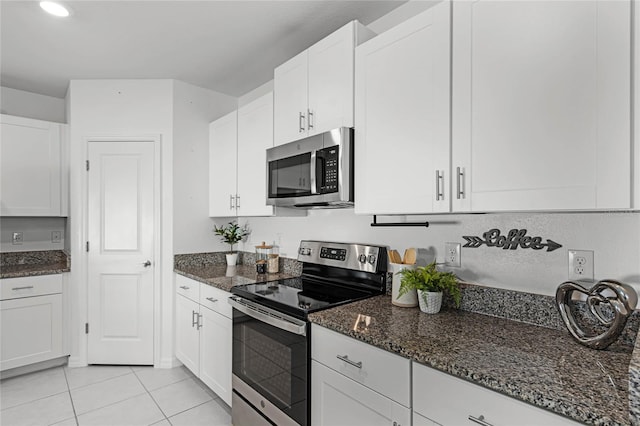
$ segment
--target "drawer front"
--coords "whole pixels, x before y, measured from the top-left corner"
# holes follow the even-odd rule
[[[178,274],[175,274],[175,278],[176,290],[177,294],[180,294],[197,303],[199,303],[200,289],[200,282],[190,279]]]
[[[200,293],[200,304],[228,318],[232,318],[232,307],[227,300],[231,294],[231,293],[225,291],[205,284],[201,284]]]
[[[471,420],[469,416],[482,420],[488,424],[495,426],[534,425],[578,425],[579,423],[520,401],[420,364],[414,363],[413,370],[413,408],[415,412],[443,426],[453,425],[460,426],[464,425],[477,426],[478,422]]]
[[[411,361],[399,356],[314,324],[312,324],[312,358],[332,369],[390,398],[406,407],[410,407],[410,397]]]
[[[63,274],[54,274],[52,275],[46,275],[29,277],[9,278],[0,280],[1,284],[1,299],[4,300],[52,294],[62,293]]]

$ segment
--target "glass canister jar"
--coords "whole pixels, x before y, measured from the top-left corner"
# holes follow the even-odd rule
[[[267,272],[267,265],[269,257],[272,253],[273,245],[268,245],[263,241],[261,245],[255,246],[256,266],[256,270],[258,274],[263,274]]]

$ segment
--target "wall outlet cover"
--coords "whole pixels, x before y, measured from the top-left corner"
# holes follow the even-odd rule
[[[13,232],[12,237],[12,244],[15,245],[22,245],[23,243],[23,232]]]
[[[61,241],[62,236],[62,232],[60,231],[52,231],[51,234],[51,242],[54,243],[60,243]]]
[[[445,265],[452,267],[461,267],[461,261],[460,257],[461,251],[461,243],[447,242],[445,244]]]
[[[582,250],[568,249],[568,279],[574,281],[583,281],[594,282],[594,250]]]

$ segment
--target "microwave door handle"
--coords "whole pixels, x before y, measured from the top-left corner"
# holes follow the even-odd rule
[[[316,169],[317,150],[313,150],[311,154],[310,164],[311,194],[317,194]]]

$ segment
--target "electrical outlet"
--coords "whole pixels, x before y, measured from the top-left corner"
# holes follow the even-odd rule
[[[594,281],[594,251],[590,250],[573,250],[571,248],[568,252],[568,276],[569,280],[582,281]]]
[[[12,239],[12,244],[15,245],[22,245],[23,243],[23,232],[13,232]]]
[[[445,265],[452,267],[461,267],[461,261],[460,257],[461,251],[461,243],[446,242],[445,245]]]
[[[52,231],[51,234],[51,242],[54,243],[60,243],[61,241],[62,234],[61,231]]]

